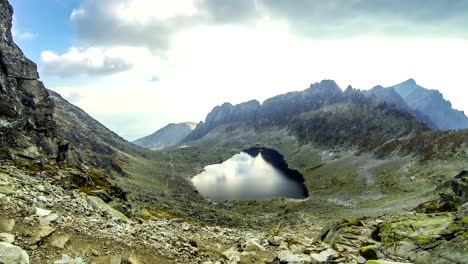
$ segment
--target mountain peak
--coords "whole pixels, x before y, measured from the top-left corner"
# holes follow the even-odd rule
[[[404,84],[408,85],[413,86],[417,85],[416,81],[412,78],[409,79],[402,83],[403,84]]]
[[[314,83],[310,85],[309,90],[313,92],[316,92],[330,94],[334,95],[335,94],[341,94],[343,91],[341,89],[334,80],[323,80],[319,83]]]

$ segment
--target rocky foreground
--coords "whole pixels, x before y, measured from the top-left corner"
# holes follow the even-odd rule
[[[452,192],[445,192],[441,199],[423,204],[419,209],[422,213],[413,212],[367,219],[345,220],[330,226],[322,227],[317,223],[310,223],[305,219],[303,224],[292,226],[272,220],[272,229],[268,231],[238,229],[204,225],[179,218],[162,218],[150,211],[143,209],[139,217],[129,218],[106,203],[100,198],[60,184],[70,177],[65,170],[55,170],[33,172],[19,168],[12,163],[3,163],[0,168],[0,263],[24,264],[29,263],[177,263],[387,263],[382,260],[407,263],[467,263],[468,259],[468,230],[467,204],[459,205],[467,199],[466,176],[461,174],[448,185]]]

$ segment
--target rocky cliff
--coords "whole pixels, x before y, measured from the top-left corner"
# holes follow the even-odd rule
[[[205,135],[210,131],[215,128],[221,125],[239,122],[252,122],[256,120],[257,114],[261,106],[259,102],[255,100],[254,100],[236,105],[233,105],[229,103],[225,103],[220,106],[216,106],[207,116],[204,122],[200,122],[196,127],[193,132],[188,135],[183,141],[187,141],[199,139]]]
[[[54,104],[43,84],[39,81],[39,77],[36,65],[26,57],[13,41],[11,31],[13,9],[7,0],[1,0],[0,5],[0,154],[1,158],[29,160],[42,160],[55,159],[59,158],[59,145],[56,136],[56,128],[53,119]]]

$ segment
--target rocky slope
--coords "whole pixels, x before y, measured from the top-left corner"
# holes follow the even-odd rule
[[[132,143],[141,147],[152,149],[161,149],[174,146],[182,142],[185,137],[192,132],[196,125],[195,123],[190,122],[181,123],[175,124],[172,123],[158,130],[152,134],[134,141]]]
[[[144,151],[136,146],[128,142],[91,117],[81,109],[71,104],[54,91],[47,90],[55,106],[53,113],[57,137],[61,140],[61,147],[64,152],[62,157],[63,161],[73,164],[86,164],[90,166],[103,168],[111,172],[124,173],[119,163],[122,163],[125,156],[132,155],[144,155]]]
[[[164,219],[145,209],[140,218],[130,219],[107,204],[100,197],[90,196],[65,186],[61,183],[70,173],[60,168],[44,172],[28,173],[10,163],[1,162],[0,171],[0,262],[16,264],[39,263],[188,263],[377,263],[376,259],[417,263],[465,263],[468,229],[468,218],[466,188],[466,172],[462,172],[454,179],[442,185],[445,191],[440,196],[440,201],[421,205],[418,210],[430,208],[429,212],[386,215],[375,218],[348,219],[322,227],[313,221],[304,220],[298,225],[291,226],[281,221],[268,232],[206,225],[186,221],[180,218]]]
[[[449,130],[464,129],[468,128],[468,118],[464,112],[453,109],[451,103],[443,98],[443,96],[439,91],[426,89],[418,85],[412,78],[402,83],[391,87],[403,98],[408,106],[413,110],[417,110],[426,115],[437,125],[437,127],[443,130]]]

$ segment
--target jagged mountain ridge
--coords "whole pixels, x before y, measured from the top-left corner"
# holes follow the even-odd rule
[[[439,129],[438,127],[430,117],[420,111],[416,109],[412,109],[401,96],[397,93],[393,87],[385,88],[381,86],[376,86],[371,89],[363,91],[363,93],[369,96],[375,96],[386,102],[388,104],[395,107],[408,112],[414,116],[418,120],[426,124],[433,129]]]
[[[413,78],[392,87],[404,100],[411,109],[419,111],[429,117],[437,126],[439,128],[443,130],[455,130],[468,128],[468,118],[463,111],[459,111],[452,108],[450,101],[444,99],[443,95],[439,91],[427,89],[418,85]]]
[[[196,123],[190,122],[185,122],[183,123],[178,123],[176,124],[172,123],[158,130],[150,135],[143,137],[131,142],[134,144],[141,147],[152,149],[161,149],[174,146],[180,143],[186,136],[192,132],[196,125]]]
[[[198,124],[196,129],[183,140],[186,141],[193,141],[201,138],[215,128],[219,126],[236,123],[248,123],[256,127],[278,126],[287,128],[300,139],[306,142],[312,142],[326,147],[343,146],[362,146],[373,148],[392,138],[430,130],[429,128],[412,117],[412,115],[401,109],[396,108],[376,97],[366,96],[363,92],[350,87],[344,91],[332,80],[324,80],[319,83],[314,83],[307,89],[300,92],[292,92],[267,99],[262,105],[256,101],[251,101],[234,106],[228,103],[216,107],[207,116],[206,121]]]

